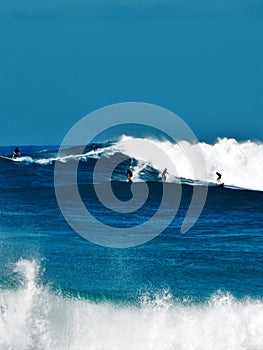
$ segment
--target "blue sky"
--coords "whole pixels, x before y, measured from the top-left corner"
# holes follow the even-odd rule
[[[132,101],[153,103],[169,109],[186,121],[200,140],[212,142],[218,137],[234,137],[238,139],[263,139],[263,0],[214,0],[134,1],[76,0],[16,1],[1,3],[0,12],[1,52],[0,59],[0,112],[1,118],[0,145],[27,144],[59,144],[70,127],[83,116],[96,109],[114,103]]]

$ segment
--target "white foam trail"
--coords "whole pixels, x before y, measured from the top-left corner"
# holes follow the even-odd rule
[[[46,288],[37,283],[38,264],[34,261],[20,260],[16,265],[15,270],[18,274],[17,279],[22,280],[20,288],[13,290],[0,290],[0,349],[25,350],[117,350],[168,350],[172,349],[181,350],[263,350],[263,301],[254,299],[238,300],[229,294],[217,294],[211,297],[208,302],[201,304],[185,303],[174,301],[171,295],[165,291],[161,294],[152,296],[145,295],[138,306],[126,305],[119,306],[109,303],[95,303],[88,300],[62,297],[61,295],[55,295]]]
[[[44,165],[46,165],[51,164],[56,161],[62,162],[65,163],[68,161],[74,160],[75,161],[87,161],[89,157],[90,158],[99,158],[99,157],[105,150],[105,148],[99,148],[101,149],[92,150],[86,153],[80,154],[68,155],[61,157],[43,158],[35,160],[33,160],[31,161],[37,164]],[[111,152],[108,149],[109,153]]]
[[[35,161],[31,158],[33,157],[27,156],[20,156],[22,157],[13,158],[11,159],[15,162],[23,162],[28,163],[32,163]]]

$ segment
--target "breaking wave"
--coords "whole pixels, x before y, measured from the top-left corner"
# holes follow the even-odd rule
[[[161,350],[171,349],[184,350],[223,350],[227,349],[240,350],[263,350],[263,304],[262,300],[253,299],[239,300],[228,294],[219,293],[214,295],[206,302],[200,304],[187,301],[174,300],[172,296],[168,291],[164,291],[160,294],[147,294],[141,297],[137,304],[116,304],[112,302],[94,302],[88,299],[72,297],[53,292],[39,282],[39,264],[35,261],[21,260],[16,263],[13,271],[17,284],[16,289],[0,289],[0,349],[25,350],[37,349],[77,350],[122,349]]]
[[[202,142],[196,144],[192,144],[182,141],[175,143],[148,138],[139,138],[123,135],[118,141],[99,144],[93,144],[83,153],[73,152],[71,148],[65,149],[65,154],[61,157],[57,157],[56,152],[41,151],[34,155],[22,157],[15,160],[15,162],[29,164],[48,165],[52,164],[56,161],[63,162],[75,161],[86,162],[92,159],[98,159],[102,157],[112,157],[120,153],[122,153],[130,157],[134,175],[134,181],[160,181],[162,172],[164,168],[168,168],[167,182],[184,182],[192,184],[215,184],[217,171],[223,175],[222,179],[226,187],[256,190],[263,191],[263,144],[251,141],[239,142],[237,140],[224,138],[220,139],[214,144],[209,144]],[[197,148],[201,149],[206,162],[206,176],[202,178],[195,178],[191,165],[187,156],[182,149],[182,144],[193,154],[197,153]],[[167,158],[161,157],[152,150],[158,147],[163,153],[167,154]],[[167,159],[171,161],[176,171],[176,175],[169,169],[169,163]],[[123,177],[117,177],[112,180],[118,180],[123,179]],[[152,176],[154,171],[155,177]]]

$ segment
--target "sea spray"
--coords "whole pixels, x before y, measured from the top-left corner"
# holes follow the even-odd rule
[[[24,260],[22,259],[15,264],[14,271],[17,275],[17,279],[21,287],[16,290],[2,290],[0,293],[1,311],[0,316],[0,349],[48,349],[50,344],[49,338],[47,335],[47,330],[49,322],[48,313],[48,305],[46,292],[43,287],[37,284],[37,279],[39,268],[39,264],[35,261]]]

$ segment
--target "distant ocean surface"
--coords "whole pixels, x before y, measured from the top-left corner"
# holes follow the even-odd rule
[[[150,140],[176,160],[178,176],[168,173],[166,186],[182,186],[182,196],[178,213],[164,232],[150,242],[133,248],[121,249],[108,248],[91,243],[80,236],[67,224],[57,204],[54,187],[54,161],[66,163],[79,161],[78,172],[79,190],[85,204],[95,215],[109,224],[114,221],[113,227],[139,225],[150,217],[160,202],[162,191],[161,173],[165,167],[164,159],[153,159],[150,150],[147,158],[142,159],[140,139],[125,135],[118,140],[88,145],[83,154],[76,155],[70,147],[65,149],[63,157],[57,158],[58,146],[19,146],[22,153],[21,157],[13,161],[0,158],[0,350],[68,350],[263,350],[263,144],[254,142],[239,142],[233,139],[219,139],[214,145],[199,143],[207,163],[207,179],[193,179],[178,145],[168,141]],[[110,159],[117,158],[123,153],[130,158],[118,166],[111,177],[101,174],[101,185],[110,181],[118,198],[130,199],[131,190],[125,176],[127,167],[132,169],[134,186],[140,186],[140,182],[145,181],[149,187],[149,201],[135,213],[114,216],[102,206],[93,190],[93,170],[97,160],[103,157]],[[208,186],[208,196],[203,212],[191,230],[182,234],[180,229],[192,195],[194,186]],[[225,188],[216,187],[216,171],[220,171]],[[14,147],[0,147],[0,154],[11,155]]]

